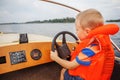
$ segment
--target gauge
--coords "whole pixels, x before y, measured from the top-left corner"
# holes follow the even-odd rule
[[[35,60],[39,60],[41,58],[42,54],[40,50],[38,49],[33,49],[31,52],[31,58]]]

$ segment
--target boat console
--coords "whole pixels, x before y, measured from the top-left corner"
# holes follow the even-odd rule
[[[6,46],[0,47],[0,74],[1,74],[12,71],[18,70],[20,69],[29,67],[45,63],[50,62],[52,61],[49,56],[50,52],[51,44],[51,42],[34,42],[36,43],[31,43],[19,44],[10,46]]]
[[[19,70],[21,69],[30,67],[46,63],[52,62],[52,60],[50,58],[50,53],[52,41],[53,40],[49,37],[39,35],[27,34],[29,35],[24,34],[26,35],[21,34],[23,35],[15,34],[0,34],[0,74],[2,74],[13,71]],[[69,44],[68,44],[72,49],[73,45]]]
[[[45,63],[50,62],[52,61],[49,56],[50,52],[51,44],[51,38],[43,36],[35,35],[31,34],[27,35],[26,34],[24,35],[20,35],[21,38],[19,38],[19,34],[0,34],[0,74],[1,74],[17,70],[33,66]],[[28,36],[28,39],[24,37],[27,36]],[[24,41],[29,39],[29,42],[27,40],[26,42]],[[11,37],[13,38],[10,38]]]

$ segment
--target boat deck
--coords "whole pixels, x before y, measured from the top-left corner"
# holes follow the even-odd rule
[[[9,34],[5,33],[6,34],[2,33],[0,35],[0,47],[5,46],[14,45],[19,44],[20,34],[11,34],[7,33]],[[29,43],[38,42],[51,42],[52,40],[52,38],[50,37],[40,35],[32,34],[27,34],[28,40]]]
[[[61,67],[61,66],[54,62],[49,62],[51,63],[48,63],[36,66],[27,68],[20,70],[7,73],[0,75],[0,80],[59,80],[60,73]]]

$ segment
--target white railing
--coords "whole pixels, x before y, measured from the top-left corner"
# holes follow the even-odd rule
[[[120,48],[115,44],[113,40],[111,40],[111,42],[115,49],[120,53]],[[120,57],[115,56],[115,60],[119,61],[120,63]]]
[[[120,52],[120,48],[115,44],[113,40],[111,40],[112,45],[113,45],[118,52]]]

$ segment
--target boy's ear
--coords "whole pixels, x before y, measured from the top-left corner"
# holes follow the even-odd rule
[[[91,30],[90,28],[85,28],[86,33],[88,34]]]

